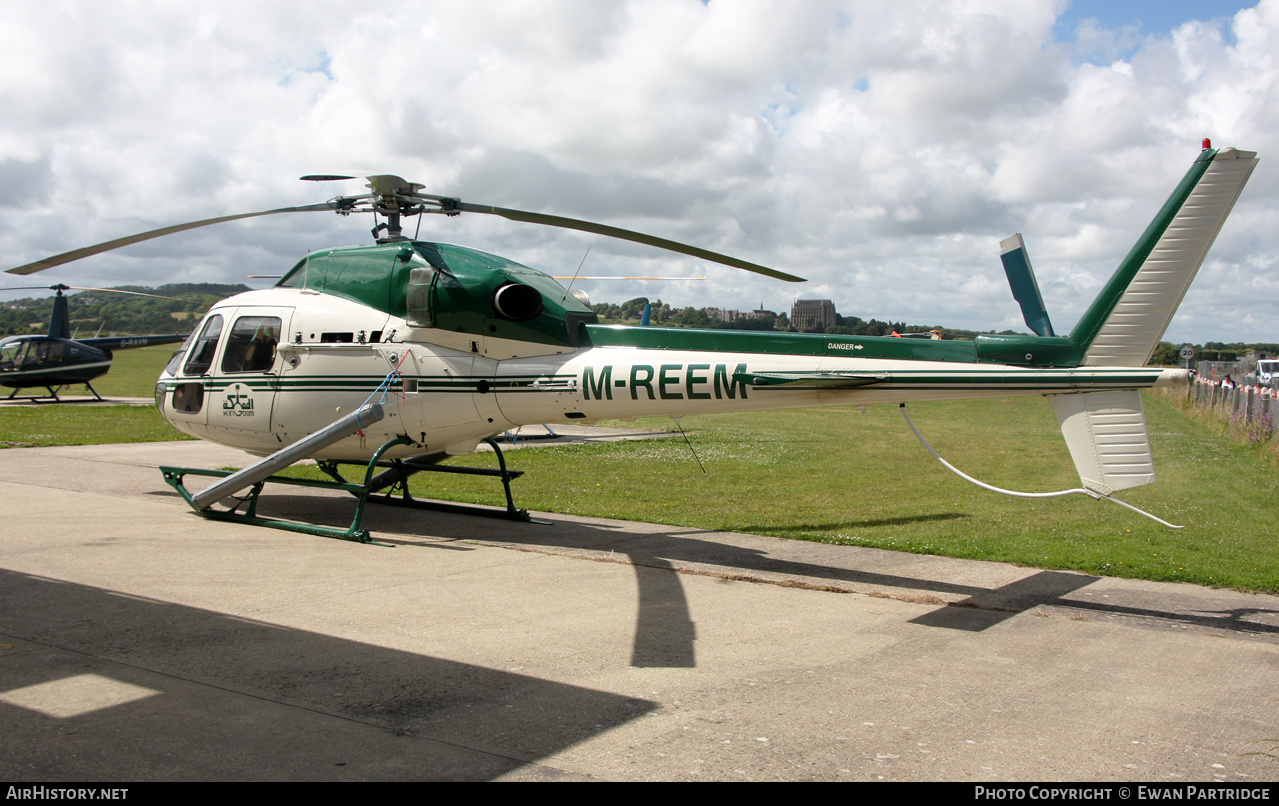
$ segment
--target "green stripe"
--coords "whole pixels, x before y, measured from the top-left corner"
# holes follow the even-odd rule
[[[854,337],[838,335],[680,328],[632,327],[617,325],[587,325],[593,347],[635,347],[641,349],[807,356],[837,356],[847,358],[883,358],[903,360],[922,360],[972,363],[976,361],[976,351],[973,342],[909,339],[886,337]],[[844,350],[830,345],[849,345]]]

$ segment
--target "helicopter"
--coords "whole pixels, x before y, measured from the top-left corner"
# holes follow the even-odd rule
[[[115,289],[73,287],[59,284],[46,287],[56,292],[47,335],[17,335],[0,339],[0,386],[14,389],[7,399],[13,399],[23,389],[46,388],[48,395],[33,395],[22,399],[62,402],[57,393],[65,386],[83,384],[99,402],[103,399],[90,383],[109,371],[116,350],[177,343],[186,340],[185,335],[153,335],[75,339],[71,337],[67,298],[63,292],[71,290],[105,291],[166,299],[174,298]],[[18,290],[43,287],[11,287],[0,290]]]
[[[265,458],[239,472],[164,467],[165,478],[203,515],[368,541],[359,519],[370,494],[386,491],[377,501],[452,508],[409,499],[406,480],[415,473],[432,470],[500,475],[507,493],[506,517],[529,519],[511,499],[509,472],[493,437],[518,426],[707,413],[840,405],[899,404],[972,398],[1041,395],[1050,398],[1083,487],[1032,496],[1080,493],[1125,505],[1114,493],[1156,481],[1140,389],[1190,383],[1189,371],[1145,366],[1257,162],[1255,152],[1212,148],[1207,139],[1190,169],[1069,335],[1054,333],[1020,235],[1002,242],[1004,268],[1032,335],[983,334],[970,341],[603,325],[587,305],[542,271],[475,249],[403,236],[402,218],[425,214],[485,214],[630,240],[795,283],[802,278],[729,256],[608,225],[479,204],[422,192],[423,186],[389,174],[366,176],[368,192],[325,202],[179,224],[77,250],[9,270],[22,275],[174,232],[241,218],[291,212],[375,213],[374,244],[321,250],[304,257],[271,288],[235,295],[215,305],[159,378],[154,395],[161,414],[180,431]],[[355,519],[346,531],[256,516],[258,493],[265,482],[328,485],[360,497]],[[483,441],[497,450],[500,470],[441,466],[442,459],[473,453]],[[314,459],[333,482],[303,482],[274,474],[299,459]],[[190,474],[224,477],[199,494],[187,492],[182,478]],[[364,468],[363,484],[341,475],[344,463]],[[311,175],[312,182],[355,179],[346,175]]]

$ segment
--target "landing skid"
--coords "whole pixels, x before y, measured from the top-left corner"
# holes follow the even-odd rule
[[[67,384],[58,386],[45,386],[50,394],[44,396],[32,395],[33,396],[15,397],[22,388],[15,387],[13,391],[6,399],[11,400],[30,400],[34,402],[62,402],[57,393],[66,388]],[[89,382],[82,382],[98,401],[105,402],[103,398],[97,392]]]
[[[527,440],[558,439],[559,435],[547,424],[542,424],[541,427],[546,430],[544,434],[525,435],[521,433],[522,426],[510,431],[507,431],[495,439],[515,445],[520,439]]]
[[[233,502],[228,510],[200,509],[183,483],[184,475],[224,478],[235,472],[191,468],[161,467],[166,483],[178,491],[197,513],[205,517],[383,546],[392,545],[375,541],[362,525],[365,505],[370,501],[422,509],[451,512],[550,525],[549,521],[534,520],[526,510],[515,508],[509,481],[523,475],[523,471],[508,470],[501,450],[492,439],[483,440],[496,451],[500,470],[437,465],[428,459],[382,460],[383,453],[394,447],[414,443],[411,439],[401,436],[381,446],[368,463],[321,461],[317,466],[333,481],[298,479],[273,475],[253,485],[244,496],[229,496],[220,503]],[[265,483],[271,483],[349,492],[359,500],[350,527],[344,529],[282,519],[261,517],[256,514],[258,498]],[[438,472],[500,477],[508,504],[502,509],[414,499],[409,492],[407,481],[418,472]],[[343,465],[365,468],[363,484],[350,481],[340,473]]]
[[[57,395],[57,391],[63,387],[45,387],[50,394],[44,396],[34,395],[19,397],[15,395],[24,388],[32,388],[30,387],[15,387],[13,391],[6,399],[9,400],[29,400],[35,402],[61,402]]]

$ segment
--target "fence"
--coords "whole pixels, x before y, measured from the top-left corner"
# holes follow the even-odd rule
[[[1216,413],[1222,420],[1243,430],[1249,441],[1255,444],[1268,441],[1273,435],[1274,415],[1279,412],[1279,390],[1253,386],[1223,387],[1206,378],[1200,377],[1188,388],[1185,399],[1191,407]]]
[[[1200,377],[1209,380],[1219,382],[1228,375],[1235,381],[1242,380],[1246,373],[1255,367],[1246,366],[1243,361],[1198,361],[1195,367]]]

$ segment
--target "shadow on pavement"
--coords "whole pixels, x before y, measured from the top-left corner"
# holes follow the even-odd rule
[[[491,780],[653,711],[653,702],[403,651],[0,569],[0,633],[18,640],[0,639],[0,778],[11,780]],[[559,777],[554,770],[533,767],[523,777]],[[107,693],[141,691],[132,700]],[[103,703],[95,708],[93,691],[102,691]],[[75,687],[76,694],[59,693],[58,686]],[[55,705],[41,711],[41,696]]]

